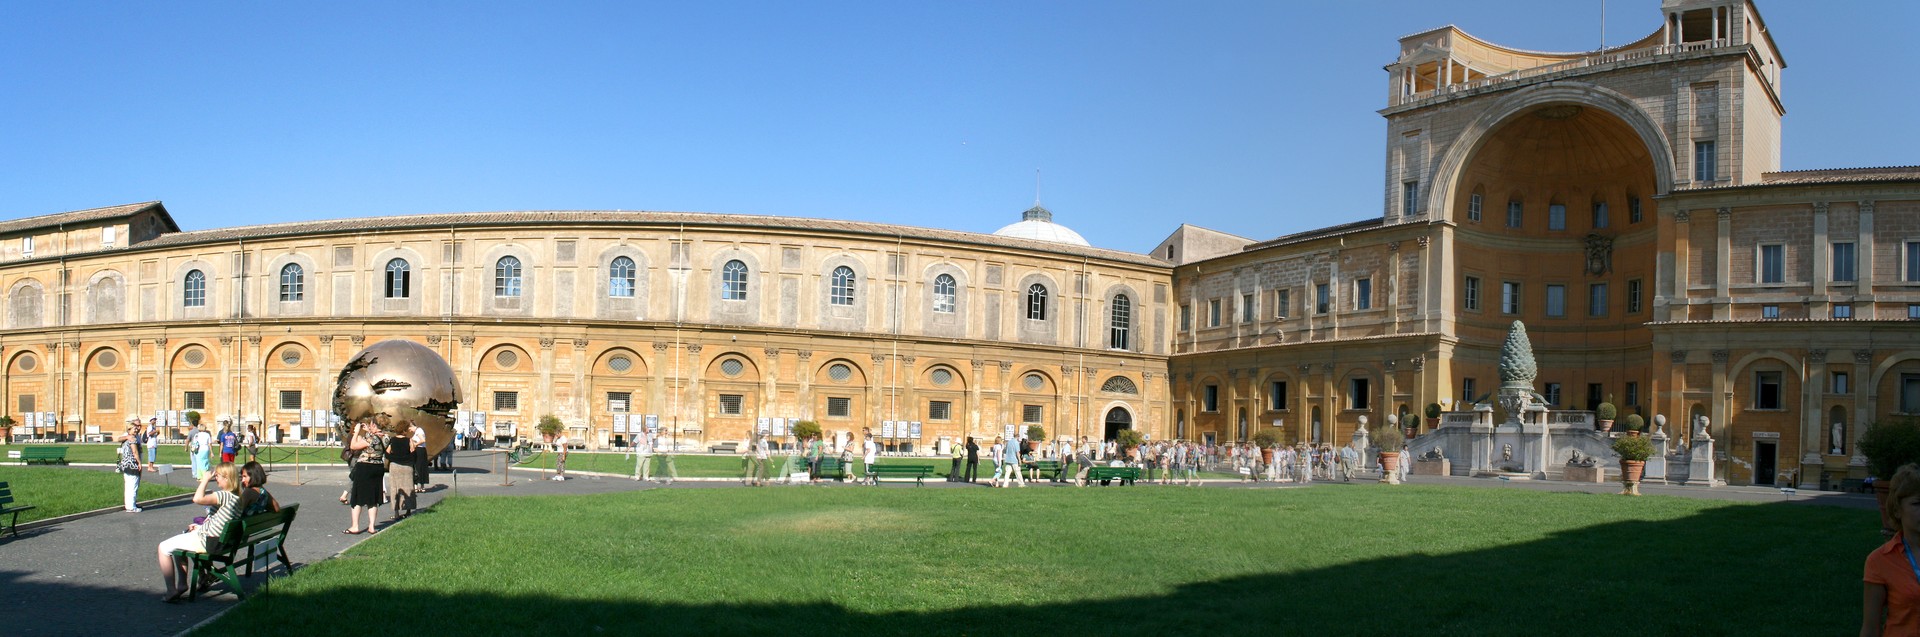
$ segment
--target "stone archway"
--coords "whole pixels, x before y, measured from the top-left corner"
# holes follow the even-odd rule
[[[1126,429],[1132,429],[1133,421],[1131,413],[1125,407],[1113,407],[1107,413],[1104,420],[1104,440],[1115,440],[1119,431]]]

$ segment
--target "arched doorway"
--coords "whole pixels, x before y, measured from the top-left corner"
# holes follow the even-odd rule
[[[1115,440],[1119,431],[1132,428],[1132,421],[1131,414],[1123,407],[1114,407],[1107,412],[1105,419],[1104,440]]]

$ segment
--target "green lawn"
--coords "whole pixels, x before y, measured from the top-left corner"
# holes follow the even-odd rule
[[[22,522],[51,518],[69,514],[122,505],[123,481],[119,474],[113,472],[57,467],[29,467],[0,465],[0,482],[8,482],[16,504],[37,507],[19,515]],[[191,491],[192,477],[184,472],[175,473],[173,484],[182,486],[171,486],[162,478],[145,474],[137,498],[142,501]]]
[[[17,450],[27,447],[67,447],[67,460],[72,463],[92,463],[109,464],[117,461],[118,444],[54,443],[52,444],[0,445],[0,463],[19,464],[20,460],[8,459],[4,451]],[[262,463],[281,464],[293,464],[297,453],[299,462],[308,464],[323,463],[339,464],[339,446],[311,447],[289,446],[285,447],[261,446],[259,450],[259,459]],[[156,464],[190,465],[190,460],[183,444],[165,444],[157,448]],[[212,455],[213,461],[218,462],[217,449]],[[243,451],[240,456],[243,462],[247,457]],[[140,460],[146,461],[143,453]]]
[[[594,634],[1009,635],[1038,633],[1171,635],[1306,634],[1534,635],[1609,630],[1661,635],[1842,634],[1858,626],[1860,560],[1880,542],[1874,511],[1826,507],[1454,487],[1365,485],[1305,489],[1061,488],[1016,490],[743,488],[658,490],[594,496],[455,497],[336,558],[306,568],[212,624],[203,635],[257,635],[262,625],[290,635],[360,635],[367,625],[342,619],[342,609],[375,606],[382,631],[400,634]]]

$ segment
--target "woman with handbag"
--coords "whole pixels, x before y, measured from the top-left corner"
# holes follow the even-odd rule
[[[350,524],[345,533],[350,535],[374,532],[376,513],[383,503],[382,480],[386,473],[386,442],[381,432],[369,422],[356,423],[345,450],[351,457],[349,500],[350,512]],[[360,514],[364,511],[366,519],[366,529],[359,528]]]
[[[124,490],[123,495],[124,510],[128,512],[139,512],[143,510],[137,506],[137,496],[141,478],[140,447],[138,443],[139,433],[136,425],[130,425],[125,435],[121,436],[118,454],[117,469],[123,477]]]

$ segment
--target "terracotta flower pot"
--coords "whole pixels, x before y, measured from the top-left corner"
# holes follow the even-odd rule
[[[1382,470],[1382,477],[1381,482],[1389,484],[1399,484],[1398,474],[1398,470],[1401,459],[1401,452],[1380,452],[1379,459]]]
[[[1261,453],[1263,460],[1263,464],[1271,464],[1273,459],[1274,451],[1272,448],[1262,448]]]
[[[1644,474],[1645,461],[1629,460],[1621,460],[1622,478],[1626,488],[1623,494],[1632,495],[1639,495],[1638,486]]]
[[[1597,430],[1604,432],[1610,432],[1614,426],[1615,420],[1597,420]]]

